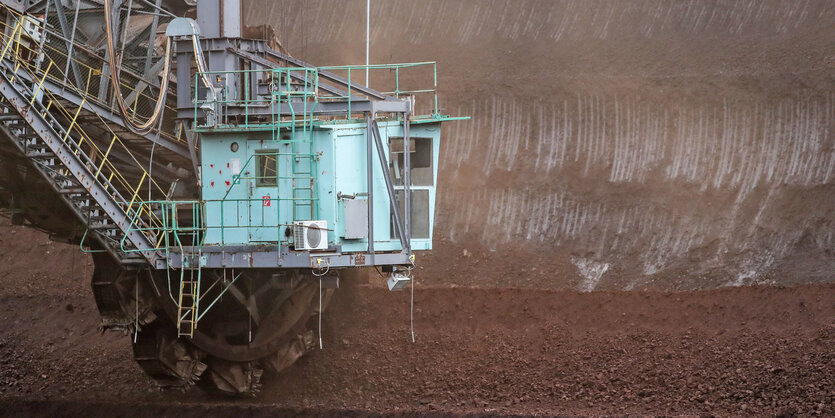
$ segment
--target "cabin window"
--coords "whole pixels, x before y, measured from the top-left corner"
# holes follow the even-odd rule
[[[256,185],[260,187],[273,187],[277,186],[277,150],[262,150],[256,152],[255,158],[256,166]]]
[[[431,231],[429,215],[430,214],[429,195],[429,190],[412,190],[411,195],[411,239],[429,239]],[[401,220],[405,223],[404,217],[405,193],[403,190],[397,190],[396,195],[398,203]],[[399,236],[393,214],[391,217],[391,239],[399,239]]]
[[[416,186],[433,186],[434,182],[433,151],[432,138],[418,138],[412,137],[409,142],[409,146],[411,170],[411,185]],[[389,143],[390,145],[390,171],[395,184],[401,186],[404,184],[404,143],[403,138],[391,138]]]

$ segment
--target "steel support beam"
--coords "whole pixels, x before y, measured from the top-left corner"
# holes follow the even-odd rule
[[[47,24],[49,17],[49,2],[46,2],[43,17],[43,27],[45,28]],[[39,54],[36,60],[36,68],[35,72],[38,73],[40,72],[43,61],[45,54]],[[47,36],[41,36],[38,48],[38,51],[44,51],[44,47]],[[65,68],[64,72],[65,76],[69,68]],[[70,57],[72,56],[71,52],[68,52],[67,56]],[[69,58],[67,61],[67,67],[71,61]],[[77,22],[77,15],[75,19]],[[75,27],[75,21],[74,24]]]
[[[410,265],[409,256],[406,252],[367,253],[352,253],[328,252],[324,253],[291,251],[287,246],[275,246],[253,245],[251,246],[217,246],[183,247],[182,257],[179,248],[173,248],[167,260],[158,260],[154,266],[159,270],[167,267],[176,269],[183,267],[183,260],[187,260],[188,267],[196,267],[198,259],[202,268],[262,268],[266,269],[283,268],[298,268],[307,269],[319,267],[317,260],[322,260],[322,264],[328,264],[333,268],[373,266],[378,265]]]
[[[235,48],[229,48],[229,51],[236,55],[267,68],[279,68],[278,64],[254,54]],[[339,89],[328,84],[319,82],[319,88],[329,93],[339,96],[347,96],[347,92]],[[305,81],[305,78],[290,72],[290,76],[297,81]],[[353,96],[357,100],[362,100],[362,98],[358,96]]]
[[[63,35],[68,53],[68,60],[70,64],[76,84],[76,86],[80,87],[84,85],[81,76],[80,70],[77,62],[72,59],[73,42],[70,40],[74,38],[74,28],[70,28],[67,21],[62,2],[62,0],[54,0],[53,3],[55,4],[56,12]]]
[[[153,47],[159,22],[159,15],[155,13],[152,22],[148,41],[149,45],[146,55],[145,59],[144,74],[143,78],[145,77],[149,77],[149,73],[151,73],[151,60],[153,56]],[[156,0],[155,6],[159,10],[162,0]]]
[[[108,55],[112,52],[108,50],[105,53],[104,58],[102,63],[101,76],[99,87],[99,92],[98,99],[106,103],[109,90],[110,82],[107,78],[111,75],[111,70],[108,64]],[[110,17],[116,27],[110,28],[105,28],[105,30],[112,31],[111,33],[118,34],[120,29],[120,25],[121,21],[120,16],[120,11],[122,0],[113,0],[112,12],[115,16]],[[114,49],[118,46],[114,45]]]
[[[273,107],[267,106],[257,107],[252,105],[248,108],[231,106],[224,109],[224,116],[230,116],[269,117],[275,112],[282,115],[288,115],[310,113],[310,104],[294,102],[295,103],[282,103]],[[362,100],[351,102],[350,109],[352,114],[363,113],[401,113],[409,111],[409,102],[405,100],[389,101],[377,101]],[[317,102],[313,115],[347,115],[349,108],[348,100],[343,101]],[[187,108],[180,107],[178,111],[178,119],[194,119],[195,111],[193,103],[189,103]],[[212,128],[218,131],[223,131],[223,128]],[[187,89],[189,85],[180,84]],[[236,126],[234,130],[240,130]]]
[[[61,85],[47,79],[43,84],[43,88],[64,99],[76,106],[83,104],[84,110],[94,113],[105,119],[108,123],[112,123],[126,129],[123,119],[109,109],[87,100],[84,100],[74,92],[68,89],[63,89]],[[151,133],[142,136],[150,142],[155,142],[160,146],[177,154],[185,158],[190,158],[190,155],[186,147],[179,143],[172,141],[161,136],[157,139],[155,134]]]
[[[228,50],[234,54],[264,67],[269,68],[277,68],[280,66],[276,63],[268,60],[252,53],[235,48],[229,48]],[[348,93],[329,84],[320,82],[318,88],[336,96],[347,97]],[[305,81],[304,77],[291,73],[290,76],[297,81]],[[361,96],[351,96],[352,100],[364,100]]]
[[[368,215],[368,252],[372,258],[372,265],[375,261],[373,260],[374,254],[374,221],[373,178],[373,150],[374,144],[372,129],[373,113],[367,113],[366,118],[366,126],[367,142],[366,140],[367,151],[366,155],[367,159],[366,163],[367,177],[367,197],[368,203],[367,207]]]
[[[404,225],[404,231],[406,231],[409,241],[409,246],[404,248],[408,254],[411,254],[411,239],[412,235],[411,222],[411,163],[410,140],[410,126],[409,113],[403,113],[403,124],[404,135],[403,139],[404,145]]]
[[[141,93],[149,86],[150,82],[145,80],[151,80],[151,75],[159,73],[162,69],[164,65],[165,61],[160,59],[158,62],[149,68],[146,68],[146,72],[141,79],[137,84],[135,88],[125,99],[125,103],[129,104],[134,101],[137,95]],[[160,86],[154,85],[155,88]]]
[[[119,160],[124,164],[119,165],[121,169],[136,170],[136,174],[141,174],[141,168],[136,166],[137,162],[146,168],[149,165],[150,161],[149,157],[141,155],[134,155],[113,146],[109,155]],[[170,169],[167,165],[162,164],[157,161],[154,161],[153,166],[154,181],[164,180],[170,182],[181,177],[179,173],[175,170]]]
[[[199,157],[196,150],[197,146],[197,139],[196,134],[193,130],[189,128],[186,121],[181,121],[180,123],[185,135],[190,156],[193,167],[195,179],[199,182],[201,181],[200,177],[200,162]]]
[[[410,254],[410,234],[404,230],[402,219],[399,212],[399,207],[390,173],[388,169],[387,159],[385,153],[378,125],[375,119],[371,118],[371,124],[378,154],[379,160],[386,185],[390,203],[390,207],[395,220],[395,224],[403,250]]]
[[[320,71],[319,74],[320,78],[324,78],[341,85],[346,86],[350,85],[352,89],[356,90],[373,98],[379,100],[398,100],[395,98],[384,94],[378,91],[369,88],[358,83],[349,82],[349,80],[327,71]],[[298,67],[309,68],[316,68],[315,66],[285,54],[266,48],[265,53],[279,59]]]

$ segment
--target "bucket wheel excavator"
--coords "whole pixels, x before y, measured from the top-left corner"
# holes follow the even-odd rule
[[[279,372],[320,343],[321,314],[342,279],[373,267],[386,273],[391,291],[409,285],[417,251],[431,249],[441,124],[456,119],[439,113],[435,62],[357,66],[315,67],[284,52],[275,40],[250,36],[241,18],[243,5],[237,0],[0,0],[3,26],[0,53],[0,209],[14,223],[44,230],[55,240],[75,244],[96,262],[91,285],[104,330],[121,330],[131,338],[136,363],[162,387],[185,388],[195,384],[209,391],[239,396],[256,394],[263,371]],[[359,83],[370,72],[377,90]]]

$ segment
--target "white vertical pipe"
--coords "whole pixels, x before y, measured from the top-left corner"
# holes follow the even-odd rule
[[[365,65],[366,63],[366,73],[365,86],[368,87],[369,83],[369,71],[368,67],[369,63],[370,41],[370,0],[367,0],[366,15],[366,60]]]

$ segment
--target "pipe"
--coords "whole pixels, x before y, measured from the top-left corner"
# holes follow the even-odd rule
[[[365,86],[368,87],[369,83],[369,73],[370,41],[370,0],[367,0],[366,15],[366,59],[365,63],[366,67],[366,71]]]

